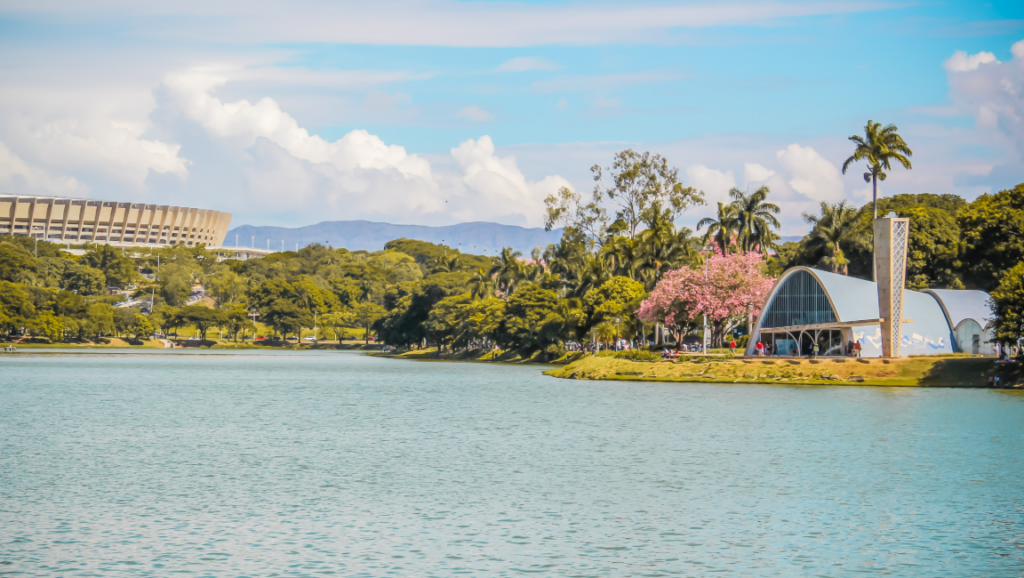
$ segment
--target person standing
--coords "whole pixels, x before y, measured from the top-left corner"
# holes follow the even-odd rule
[[[813,345],[812,352],[812,358],[817,358],[819,351],[819,346],[817,342],[816,341]]]
[[[756,344],[756,348],[757,356],[760,357],[764,357],[764,344],[760,341]]]
[[[736,344],[735,340],[731,340],[729,344],[730,352],[733,355],[735,355]]]
[[[854,357],[856,358],[860,358],[861,354],[861,345],[859,341],[855,341],[853,345]]]

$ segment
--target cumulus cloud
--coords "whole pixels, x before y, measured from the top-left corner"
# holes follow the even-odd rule
[[[87,195],[90,188],[72,177],[51,175],[38,167],[32,166],[10,151],[4,143],[0,142],[0,186],[5,192],[17,194],[32,195],[48,195],[74,197],[79,197]]]
[[[776,172],[761,165],[756,163],[744,163],[744,181],[749,184],[764,182],[776,174]]]
[[[798,144],[791,144],[786,149],[777,151],[776,155],[779,165],[790,173],[791,177],[788,183],[792,189],[809,199],[815,201],[838,202],[846,196],[839,169],[809,146],[803,148]]]
[[[457,112],[455,116],[478,122],[493,120],[494,118],[492,114],[482,109],[476,105],[469,105]]]
[[[542,57],[516,57],[511,59],[507,60],[497,67],[497,72],[521,72],[537,70],[542,71],[552,71],[562,67]]]
[[[970,56],[958,51],[946,64],[947,76],[951,90],[950,97],[961,112],[974,117],[977,128],[1008,137],[1019,155],[1024,151],[1024,40],[1013,45],[1011,51],[1014,57],[1011,61],[1003,63],[997,60],[990,54],[984,52]]]
[[[491,138],[486,135],[477,140],[469,139],[451,150],[452,157],[463,173],[462,181],[468,190],[460,194],[463,203],[467,203],[469,207],[502,207],[506,210],[522,215],[524,223],[538,223],[543,212],[543,199],[563,186],[571,188],[571,183],[559,176],[549,176],[537,182],[528,181],[519,168],[515,157],[500,158],[495,153],[495,147]],[[469,214],[457,208],[458,214]]]
[[[728,191],[737,184],[731,171],[725,172],[709,168],[703,165],[698,164],[688,167],[686,171],[690,185],[706,193],[706,199],[710,204],[717,201],[725,201],[728,196]]]
[[[184,73],[168,75],[164,82],[173,104],[186,119],[197,123],[213,136],[233,141],[241,148],[253,146],[257,138],[267,138],[297,158],[316,163],[329,163],[342,170],[360,168],[398,171],[408,177],[431,179],[430,163],[418,156],[408,154],[404,147],[386,144],[378,137],[363,130],[355,130],[332,143],[310,133],[288,114],[283,111],[273,99],[264,98],[253,104],[245,100],[225,104],[210,94],[211,90],[227,82],[227,78],[216,69],[198,69]]]
[[[998,61],[993,53],[981,51],[977,54],[968,56],[966,52],[962,51],[956,51],[953,56],[943,63],[943,67],[949,72],[955,73],[976,70],[981,65]]]

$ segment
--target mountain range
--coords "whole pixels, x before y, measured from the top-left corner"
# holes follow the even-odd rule
[[[237,241],[238,245],[245,247],[268,248],[281,249],[292,250],[314,243],[319,243],[337,248],[374,251],[383,249],[386,242],[401,238],[413,239],[438,244],[443,244],[469,254],[494,254],[505,247],[512,247],[527,254],[535,247],[544,247],[559,240],[562,234],[561,228],[547,232],[541,228],[529,228],[486,222],[470,222],[454,225],[437,227],[414,225],[400,225],[359,220],[355,221],[327,221],[302,227],[293,228],[243,225],[228,231],[224,243],[225,248],[233,247]]]
[[[436,227],[415,225],[403,225],[358,220],[354,221],[326,221],[302,227],[293,228],[243,225],[228,231],[223,245],[228,248],[237,245],[247,247],[293,250],[314,243],[320,243],[338,248],[373,251],[382,250],[386,242],[396,239],[405,238],[446,245],[468,254],[494,254],[506,247],[511,247],[527,255],[536,247],[545,247],[549,244],[558,242],[562,234],[562,229],[547,231],[541,228],[530,228],[487,222],[470,222],[447,226]],[[781,242],[799,241],[801,237],[782,237]]]

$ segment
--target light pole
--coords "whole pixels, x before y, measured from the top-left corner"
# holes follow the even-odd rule
[[[254,307],[250,312],[250,316],[252,317],[254,330],[253,340],[255,343],[256,331],[256,311]]]
[[[317,326],[318,312],[317,310],[314,310],[314,346],[318,344],[318,328]]]
[[[703,316],[703,339],[702,337],[703,352],[706,357],[708,348],[708,329],[707,316],[706,312]],[[708,258],[705,254],[705,290],[707,290],[708,274]],[[705,252],[709,251],[709,247],[705,246]]]

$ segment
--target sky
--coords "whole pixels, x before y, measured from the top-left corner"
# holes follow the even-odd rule
[[[34,0],[0,2],[0,192],[195,206],[232,212],[234,225],[302,226],[326,220],[362,219],[407,224],[442,225],[481,220],[532,227],[543,226],[545,197],[564,186],[589,194],[594,185],[589,168],[610,165],[616,152],[629,148],[663,155],[686,184],[704,191],[708,205],[689,209],[677,223],[692,228],[736,187],[747,191],[767,184],[781,209],[782,235],[801,235],[808,229],[801,214],[846,199],[861,205],[872,197],[860,166],[839,170],[868,119],[897,126],[914,152],[912,170],[893,169],[879,194],[952,193],[970,199],[1024,182],[1024,2],[794,0],[581,2],[399,1],[355,2],[235,0],[161,2]]]

